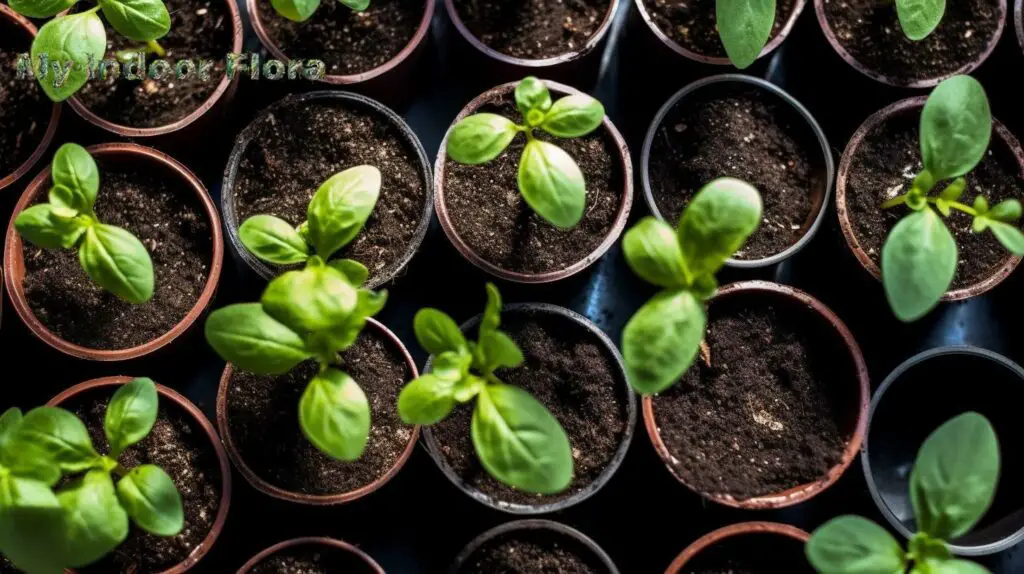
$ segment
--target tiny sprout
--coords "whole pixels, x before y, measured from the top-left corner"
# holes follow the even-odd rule
[[[895,4],[899,23],[905,35],[912,41],[920,41],[932,33],[940,23],[945,11],[946,0],[895,0]]]
[[[298,22],[302,22],[308,20],[315,12],[320,4],[320,0],[272,0],[271,3],[276,12],[287,19]],[[336,0],[353,11],[361,12],[367,9],[371,0]]]
[[[744,69],[750,66],[759,56],[771,36],[776,14],[776,0],[716,0],[716,20],[720,38],[730,60],[737,69]]]

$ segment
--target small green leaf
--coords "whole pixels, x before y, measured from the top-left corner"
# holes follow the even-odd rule
[[[944,188],[939,197],[948,201],[957,201],[962,195],[966,188],[966,181],[963,177],[959,177]]]
[[[362,264],[357,261],[350,259],[336,259],[328,262],[328,265],[343,274],[352,285],[357,287],[363,285],[369,276],[369,270]]]
[[[1003,246],[1008,250],[1018,256],[1024,256],[1024,234],[1017,228],[1012,225],[1000,221],[990,220],[987,226]]]
[[[320,0],[271,0],[272,6],[278,14],[290,20],[297,22],[303,22],[309,19],[315,12],[320,4]]]
[[[65,511],[65,535],[68,551],[68,565],[75,567],[82,567],[98,560],[116,548],[127,538],[129,526],[128,515],[119,503],[111,477],[105,470],[93,469],[83,476],[74,480],[57,493],[58,500]]]
[[[552,107],[552,100],[547,86],[540,80],[535,77],[531,76],[525,78],[518,83],[515,89],[515,98],[518,109],[525,118],[530,110],[538,110],[542,112],[546,112]]]
[[[481,351],[486,361],[486,369],[491,370],[504,367],[513,368],[523,363],[524,359],[523,353],[515,342],[506,334],[495,330],[482,335],[480,342]]]
[[[49,194],[49,202],[57,206],[69,208],[79,212],[92,213],[99,187],[99,175],[97,166],[93,158],[82,146],[72,143],[66,143],[59,148],[55,154],[51,168],[51,174],[54,185]]]
[[[342,323],[355,308],[357,303],[357,290],[340,271],[331,267],[320,265],[294,271],[289,271],[272,280],[268,285],[261,298],[261,303],[265,312],[299,334],[329,329]]]
[[[459,403],[465,403],[471,400],[478,395],[481,390],[486,386],[486,382],[483,378],[469,374],[454,384],[453,397]]]
[[[347,169],[333,176],[320,186],[308,207],[308,230],[310,241],[315,248],[318,255],[325,260],[353,240],[362,228],[372,212],[378,199],[381,185],[381,173],[376,167],[364,165]]]
[[[140,304],[147,302],[152,298],[154,291],[153,265],[149,253],[140,241],[128,231],[118,227],[104,224],[95,224],[87,229],[79,251],[80,263],[90,279],[111,293],[130,303]]]
[[[88,227],[74,212],[66,209],[46,203],[29,207],[20,212],[15,220],[15,227],[20,236],[30,243],[42,248],[50,249],[74,247]]]
[[[585,94],[574,94],[560,98],[555,102],[547,112],[540,127],[545,131],[558,137],[569,138],[581,137],[592,132],[600,126],[605,116],[604,106],[597,99]]]
[[[930,94],[922,111],[920,125],[920,141],[922,158],[925,168],[938,180],[959,177],[972,170],[981,161],[988,146],[992,129],[992,118],[986,94],[980,83],[969,76],[958,75],[943,81]]]
[[[13,436],[15,430],[20,424],[23,418],[22,411],[16,407],[11,407],[0,416],[0,463],[2,463],[2,455],[8,439]]]
[[[368,441],[370,428],[370,408],[366,395],[359,386],[348,374],[332,368],[326,368],[309,383],[300,400],[299,415],[301,429],[309,441],[322,452],[338,460],[351,461],[358,459],[362,454]]]
[[[8,4],[14,11],[22,15],[32,18],[50,18],[68,9],[75,4],[75,0],[9,0]]]
[[[305,241],[289,223],[279,218],[268,215],[256,215],[245,220],[239,228],[239,238],[248,251],[257,257],[272,264],[287,265],[305,262],[309,256],[309,247]]]
[[[410,424],[432,425],[446,418],[454,406],[453,392],[454,388],[454,382],[442,379],[431,373],[427,373],[415,379],[405,386],[400,393],[398,401],[398,411],[403,423]]]
[[[155,384],[150,378],[137,378],[117,389],[105,412],[104,428],[106,436],[111,448],[111,456],[116,459],[125,448],[138,442],[148,435],[157,418],[159,397]]]
[[[973,204],[973,208],[979,215],[983,215],[988,213],[989,209],[989,205],[987,199],[983,196],[980,195],[975,197]]]
[[[675,383],[691,365],[698,351],[706,326],[706,317],[703,306],[688,290],[665,290],[658,294],[640,308],[629,321],[623,331],[622,348],[629,383],[638,392],[645,395],[660,392]]]
[[[691,282],[702,275],[715,273],[746,241],[761,222],[762,202],[756,189],[743,181],[732,178],[719,178],[705,185],[694,197],[686,207],[679,223],[677,231],[687,273]]]
[[[34,480],[7,475],[0,478],[0,553],[9,560],[19,569],[32,574],[63,574],[66,563],[64,535],[64,512],[57,498],[46,484]]]
[[[944,541],[930,536],[924,532],[916,532],[911,538],[907,547],[908,555],[912,556],[915,563],[919,564],[925,561],[934,559],[941,560],[948,560],[953,557],[949,548]]]
[[[97,0],[106,19],[117,32],[129,39],[141,42],[156,40],[167,34],[170,29],[170,15],[162,0]]]
[[[438,355],[447,351],[457,351],[466,347],[466,340],[458,326],[448,315],[439,310],[431,308],[424,308],[417,312],[414,318],[414,329],[417,340],[422,348],[432,355]]]
[[[338,351],[346,349],[352,345],[365,325],[368,318],[377,314],[385,306],[389,293],[385,290],[375,292],[361,287],[357,294],[357,302],[355,308],[340,325],[332,329],[329,335],[332,341],[333,349]]]
[[[308,351],[302,338],[293,331],[267,314],[258,303],[230,305],[212,312],[205,323],[205,336],[211,347],[224,359],[244,369],[262,374],[282,374],[314,355]]]
[[[581,170],[569,154],[554,144],[539,140],[533,140],[528,142],[524,149],[520,160],[518,172],[518,186],[525,201],[541,217],[556,227],[566,229],[574,227],[583,216],[586,202],[585,183]]]
[[[449,133],[446,148],[448,156],[454,161],[462,164],[475,165],[488,162],[499,156],[508,146],[520,129],[513,122],[502,116],[488,113],[482,113],[469,116],[458,122]]]
[[[51,65],[58,65],[62,72],[57,75],[52,68],[46,76],[37,76],[41,87],[50,99],[57,102],[63,101],[79,90],[88,81],[90,56],[92,61],[102,61],[106,47],[106,35],[103,23],[97,14],[90,12],[85,12],[55,18],[42,26],[32,43],[31,52],[31,62],[40,62],[40,56],[45,54]]]
[[[882,249],[882,276],[887,298],[894,313],[901,321],[910,322],[922,317],[935,307],[949,286],[955,274],[957,259],[957,248],[953,237],[937,214],[929,208],[907,215],[892,229]]]
[[[737,69],[744,69],[750,66],[759,56],[771,36],[776,14],[776,0],[716,0],[716,21],[721,41],[730,60]]]
[[[472,356],[467,349],[462,349],[458,351],[447,351],[435,356],[431,364],[431,373],[439,378],[454,384],[468,375],[472,360]]]
[[[342,4],[346,6],[355,11],[363,11],[367,9],[370,3],[370,0],[339,0]]]
[[[873,522],[858,516],[848,515],[833,519],[815,530],[804,548],[809,562],[820,574],[901,574],[906,571],[907,559],[899,543],[884,529]]]
[[[945,11],[945,0],[895,0],[896,10],[900,25],[904,33],[910,40],[919,41],[931,34],[940,23]]]
[[[688,279],[686,273],[682,250],[675,232],[671,226],[653,217],[645,217],[626,233],[623,240],[623,248],[626,260],[635,273],[648,282],[663,287],[680,287],[686,285]]]
[[[167,537],[176,535],[182,530],[184,523],[184,514],[182,500],[173,480],[162,468],[151,464],[144,464],[133,469],[117,483],[117,495],[128,516],[141,528],[155,535]]]
[[[503,305],[501,296],[497,287],[492,282],[485,285],[487,297],[487,301],[478,331],[480,340],[488,333],[497,330],[501,323],[500,315]]]
[[[1001,202],[992,207],[990,211],[986,214],[989,218],[1007,223],[1011,223],[1020,219],[1022,211],[1021,203],[1015,199],[1009,199]]]
[[[94,449],[86,427],[75,415],[61,408],[44,406],[36,408],[25,415],[17,430],[12,447],[23,448],[31,448],[35,454],[56,465],[66,472],[81,472],[95,465],[100,456]]]

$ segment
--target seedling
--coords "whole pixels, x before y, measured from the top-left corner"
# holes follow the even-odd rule
[[[269,283],[259,303],[234,304],[211,313],[205,325],[206,339],[222,358],[239,367],[260,374],[283,375],[305,360],[315,359],[321,367],[306,388],[299,402],[299,421],[302,432],[315,447],[335,459],[350,461],[359,458],[366,446],[370,428],[370,408],[364,392],[354,380],[339,368],[339,353],[353,345],[368,318],[382,310],[388,294],[360,287],[369,275],[366,267],[351,259],[326,260],[355,238],[366,222],[377,200],[381,181],[380,172],[372,166],[360,166],[343,171],[327,180],[317,191],[308,208],[308,220],[296,230],[281,220],[263,215],[247,220],[246,246],[272,262],[307,263],[302,270],[287,271]]]
[[[904,33],[910,40],[919,41],[931,34],[939,24],[944,14],[946,4],[946,0],[895,0],[897,14],[900,25]]]
[[[104,430],[111,451],[106,455],[99,454],[92,443],[85,424],[69,411],[54,407],[39,407],[24,415],[16,408],[9,409],[0,418],[0,552],[21,569],[31,574],[60,574],[67,567],[83,567],[98,560],[116,548],[127,538],[130,520],[138,527],[155,535],[167,537],[176,535],[183,529],[184,517],[181,497],[171,477],[157,465],[147,464],[127,469],[118,459],[126,448],[139,442],[150,433],[158,415],[158,394],[154,382],[147,378],[138,378],[117,389],[105,411]],[[68,477],[56,491],[51,490],[63,477]]]
[[[484,468],[496,479],[518,489],[535,493],[558,493],[572,482],[573,462],[569,441],[563,428],[547,408],[523,389],[503,383],[495,373],[498,368],[516,368],[524,362],[523,353],[511,338],[499,330],[502,304],[499,292],[493,284],[487,284],[487,304],[480,323],[477,341],[467,341],[457,324],[445,313],[433,308],[421,309],[414,318],[414,329],[419,344],[433,356],[432,370],[404,386],[399,396],[398,413],[406,424],[433,425],[445,419],[457,403],[462,404],[475,400],[471,426],[471,438],[478,457]]]
[[[540,129],[556,137],[575,138],[587,135],[601,125],[605,112],[601,103],[588,95],[578,94],[566,96],[553,103],[547,86],[535,77],[527,77],[515,87],[515,100],[524,124],[518,124],[498,114],[480,113],[466,117],[455,125],[448,136],[447,153],[456,162],[469,165],[483,164],[497,158],[521,131],[527,140],[519,162],[517,179],[520,193],[531,209],[554,226],[565,229],[574,227],[583,217],[586,199],[584,176],[579,167],[569,154],[555,144],[535,138],[534,131]]]
[[[85,149],[76,144],[69,143],[60,147],[56,153],[51,168],[53,186],[49,191],[48,202],[35,205],[23,210],[15,220],[15,229],[28,242],[45,249],[78,249],[80,265],[92,281],[127,302],[139,304],[149,301],[154,293],[153,265],[148,252],[142,243],[127,230],[100,222],[94,211],[99,185],[99,172],[95,161]]]
[[[720,38],[730,60],[737,69],[744,69],[750,66],[759,56],[771,36],[776,14],[776,0],[716,0],[716,21]]]
[[[653,217],[646,217],[626,233],[623,243],[626,260],[636,275],[663,289],[640,308],[627,324],[623,332],[622,349],[629,382],[638,393],[655,394],[673,385],[693,363],[704,336],[707,320],[703,302],[715,294],[717,284],[714,275],[756,229],[761,220],[762,204],[759,194],[751,185],[734,178],[719,178],[705,185],[688,204],[676,229]]]
[[[274,9],[282,16],[290,20],[298,22],[302,22],[310,18],[314,13],[320,4],[320,0],[272,0],[271,3]],[[370,4],[370,0],[337,0],[342,4],[355,11],[360,12],[366,10]]]
[[[948,217],[953,209],[973,217],[972,232],[979,233],[989,229],[1004,247],[1016,255],[1024,255],[1024,235],[1012,223],[1021,218],[1021,203],[1015,199],[1005,200],[990,208],[987,199],[979,194],[970,206],[959,201],[967,186],[964,176],[982,161],[988,147],[992,129],[992,120],[988,101],[982,86],[970,76],[955,76],[940,83],[929,96],[921,114],[920,141],[923,169],[914,179],[908,192],[884,202],[881,207],[886,210],[904,204],[913,211],[897,223],[890,232],[883,246],[881,258],[882,276],[886,294],[894,314],[903,322],[915,321],[934,308],[951,283],[956,271],[958,252],[954,238],[939,216]],[[936,196],[928,196],[939,180],[954,179]]]
[[[906,551],[886,530],[868,519],[852,515],[842,516],[829,521],[814,532],[805,548],[809,563],[821,574],[909,573],[914,574],[981,574],[989,571],[974,562],[954,559],[946,543],[968,533],[980,520],[992,503],[997,485],[1000,466],[999,444],[989,420],[977,413],[969,412],[951,419],[930,434],[919,451],[910,476],[910,497],[918,531],[910,540]]]

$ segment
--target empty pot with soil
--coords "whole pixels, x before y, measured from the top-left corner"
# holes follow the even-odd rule
[[[384,574],[384,570],[368,555],[354,546],[343,541],[329,538],[315,537],[306,537],[288,540],[270,547],[260,552],[239,569],[238,574],[333,574],[337,573],[354,574]]]
[[[666,570],[666,574],[768,574],[779,572],[790,574],[815,574],[804,556],[804,545],[809,537],[808,533],[789,525],[769,522],[743,522],[718,529],[700,538],[685,549]]]
[[[449,570],[449,574],[490,574],[496,572],[532,573],[537,572],[557,572],[561,574],[618,574],[618,570],[607,554],[591,539],[577,530],[563,524],[547,520],[530,519],[514,521],[496,527],[482,534],[468,544],[456,558]]]

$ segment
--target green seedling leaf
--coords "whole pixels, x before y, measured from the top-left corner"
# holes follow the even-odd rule
[[[460,403],[465,403],[471,400],[478,395],[481,390],[486,386],[486,382],[483,378],[470,374],[455,383],[453,395],[456,401]]]
[[[18,430],[24,417],[20,409],[12,407],[0,415],[0,467],[5,468],[16,476],[41,482],[49,487],[59,481],[61,475],[60,468],[44,453],[40,453],[37,445],[18,440]]]
[[[930,93],[922,112],[920,126],[920,144],[924,166],[936,180],[955,178],[970,172],[981,160],[988,147],[992,129],[992,118],[986,94],[980,83],[969,76],[958,75],[943,81]]]
[[[77,212],[47,203],[43,203],[29,207],[20,212],[15,220],[15,228],[21,237],[36,246],[49,249],[74,247],[88,228],[88,225],[77,216]]]
[[[743,181],[732,178],[719,178],[705,185],[687,205],[679,223],[677,232],[687,274],[691,281],[700,276],[714,273],[739,250],[761,222],[762,202],[757,190]]]
[[[362,454],[369,438],[370,424],[370,407],[365,394],[356,382],[347,374],[332,368],[326,368],[309,383],[300,400],[299,411],[299,422],[304,435],[317,449],[333,458],[344,461],[357,460]]]
[[[99,175],[97,166],[93,158],[82,146],[72,143],[66,143],[57,150],[51,166],[51,175],[54,185],[49,194],[49,200],[51,204],[85,213],[92,213],[99,187]]]
[[[30,448],[35,455],[53,463],[66,472],[81,472],[94,466],[100,458],[93,446],[85,425],[74,415],[66,410],[55,407],[38,407],[26,414],[18,428],[12,447],[21,448]]]
[[[80,262],[90,279],[108,291],[130,303],[139,304],[147,302],[152,298],[154,290],[153,266],[149,253],[140,241],[128,231],[118,227],[104,224],[94,224],[87,229],[79,251]]]
[[[370,3],[370,0],[339,0],[342,4],[346,6],[355,11],[363,11],[367,9]]]
[[[586,198],[584,177],[580,169],[570,155],[556,145],[539,140],[531,140],[524,148],[518,170],[518,186],[525,201],[540,216],[554,226],[564,229],[573,228],[583,216]]]
[[[1021,203],[1015,199],[1009,199],[1001,202],[992,207],[986,214],[989,218],[1007,223],[1011,223],[1020,219],[1022,211]]]
[[[929,208],[905,216],[891,231],[882,249],[882,276],[887,298],[894,313],[901,321],[910,322],[922,317],[935,307],[949,286],[955,273],[957,258],[957,248],[953,237],[937,214]]]
[[[480,350],[485,359],[485,369],[489,371],[498,368],[514,368],[523,363],[524,359],[523,353],[515,342],[506,334],[496,330],[484,334],[480,340]]]
[[[309,19],[320,5],[320,0],[271,0],[271,4],[277,13],[290,20],[298,22],[303,22]]]
[[[58,500],[48,485],[35,480],[8,475],[0,478],[0,553],[8,559],[20,570],[34,574],[63,574],[66,563],[63,535],[64,512]]]
[[[363,288],[358,290],[356,307],[340,325],[332,329],[329,334],[332,342],[332,349],[341,351],[348,348],[353,344],[365,325],[368,318],[378,313],[386,304],[388,292],[384,290],[376,292]]]
[[[95,469],[74,480],[56,495],[65,512],[65,538],[68,551],[68,565],[75,567],[82,567],[98,560],[120,545],[127,538],[129,525],[128,516],[119,503],[111,477],[105,470]]]
[[[983,196],[980,195],[975,197],[973,204],[973,208],[979,215],[983,215],[988,213],[989,209],[989,205],[987,199]]]
[[[500,293],[495,285],[491,283],[486,284],[487,301],[478,332],[480,340],[488,333],[497,330],[500,326],[500,315],[503,305]]]
[[[913,560],[918,564],[931,560],[949,560],[952,556],[951,552],[945,542],[939,539],[934,538],[923,532],[917,532],[911,538],[908,544],[908,555],[913,557]]]
[[[457,351],[446,351],[434,357],[431,366],[431,373],[439,378],[454,384],[469,374],[469,370],[472,362],[472,355],[465,349]]]
[[[963,177],[959,177],[948,185],[940,194],[936,201],[936,207],[941,214],[946,218],[950,215],[952,204],[960,198],[966,188],[966,182]],[[914,197],[920,197],[925,205],[927,201],[924,195]]]
[[[452,129],[448,137],[446,150],[451,159],[461,164],[474,165],[488,162],[499,156],[508,146],[520,129],[511,120],[496,114],[482,113],[469,116],[458,122]]]
[[[716,0],[716,20],[721,41],[730,60],[737,69],[744,69],[750,66],[759,56],[771,36],[776,14],[776,0]]]
[[[345,275],[332,267],[320,265],[294,271],[288,271],[271,281],[262,295],[261,302],[265,312],[298,334],[326,330],[341,324],[356,307],[358,294],[357,289],[350,284]]]
[[[350,259],[337,259],[329,262],[328,265],[343,274],[352,285],[357,287],[363,285],[366,281],[369,275],[369,270],[363,265],[357,261]]]
[[[111,448],[111,457],[116,459],[125,448],[138,442],[149,434],[157,418],[159,398],[155,383],[150,378],[137,378],[117,389],[105,412],[104,428],[106,436]]]
[[[162,0],[97,0],[107,20],[116,31],[127,38],[141,42],[156,40],[167,34],[170,29],[170,16],[167,9]]]
[[[558,137],[569,138],[581,137],[592,132],[600,126],[605,116],[604,106],[597,99],[585,94],[574,94],[560,98],[555,102],[547,112],[540,127],[545,131]]]
[[[453,396],[454,388],[454,382],[443,379],[431,373],[427,373],[413,380],[402,389],[398,401],[398,411],[403,423],[410,424],[431,425],[441,421],[448,416],[454,407],[455,401]]]
[[[908,560],[899,543],[886,530],[867,519],[857,516],[848,515],[833,519],[815,530],[805,547],[805,551],[810,564],[821,574],[903,574],[908,566]]]
[[[990,574],[989,570],[982,566],[973,562],[957,559],[959,560],[933,560],[926,563],[928,567],[927,574]]]
[[[945,0],[895,0],[896,9],[901,28],[906,36],[913,41],[919,41],[931,34],[940,23],[945,11]]]
[[[377,167],[362,165],[347,169],[333,176],[320,186],[308,207],[308,232],[310,240],[318,255],[325,260],[329,259],[336,251],[351,242],[363,227],[374,208],[379,196],[381,184],[381,175]]]
[[[173,480],[163,469],[151,464],[146,464],[134,468],[117,483],[118,499],[132,521],[141,528],[155,535],[167,537],[176,535],[182,530],[184,523],[184,514],[182,500]]]
[[[422,348],[432,355],[439,355],[447,351],[458,351],[466,348],[467,344],[464,336],[456,323],[446,314],[439,310],[431,308],[424,308],[417,312],[414,318],[414,329],[417,340]]]
[[[541,112],[546,112],[552,107],[552,99],[549,91],[546,85],[540,80],[535,77],[531,76],[525,78],[516,85],[515,92],[515,98],[517,107],[525,119],[530,110],[537,110]]]
[[[686,285],[688,281],[682,251],[675,230],[667,224],[653,217],[645,217],[626,233],[623,240],[624,254],[629,265],[638,276],[651,283],[663,287],[681,287]]]
[[[299,335],[266,313],[258,302],[227,306],[211,313],[205,324],[205,335],[209,344],[222,358],[244,369],[261,374],[284,374],[303,361],[313,356]]]
[[[8,4],[14,11],[24,16],[41,19],[52,17],[70,8],[75,4],[75,0],[9,0]]]
[[[8,439],[13,436],[16,429],[20,424],[23,418],[23,414],[21,410],[16,407],[11,407],[0,416],[0,463],[2,463],[2,458]]]
[[[239,238],[248,251],[260,259],[276,265],[289,265],[305,262],[309,257],[309,247],[297,230],[284,220],[270,215],[256,215],[245,220],[239,228]]]
[[[106,45],[106,34],[102,20],[94,12],[84,12],[56,18],[44,24],[33,41],[31,49],[31,58],[33,62],[40,62],[40,56],[45,54],[52,67],[55,62],[61,69],[60,75],[55,78],[56,73],[53,69],[44,77],[39,77],[40,86],[50,99],[57,102],[63,101],[79,90],[88,81],[90,56],[93,61],[102,61]]]
[[[1001,221],[989,220],[987,226],[1003,246],[1012,253],[1018,256],[1024,256],[1024,234],[1017,228],[1012,225]]]
[[[623,331],[622,348],[629,383],[637,392],[647,395],[659,392],[674,384],[691,365],[698,351],[706,326],[706,317],[702,303],[688,290],[665,290],[658,294],[639,309],[630,320]]]

